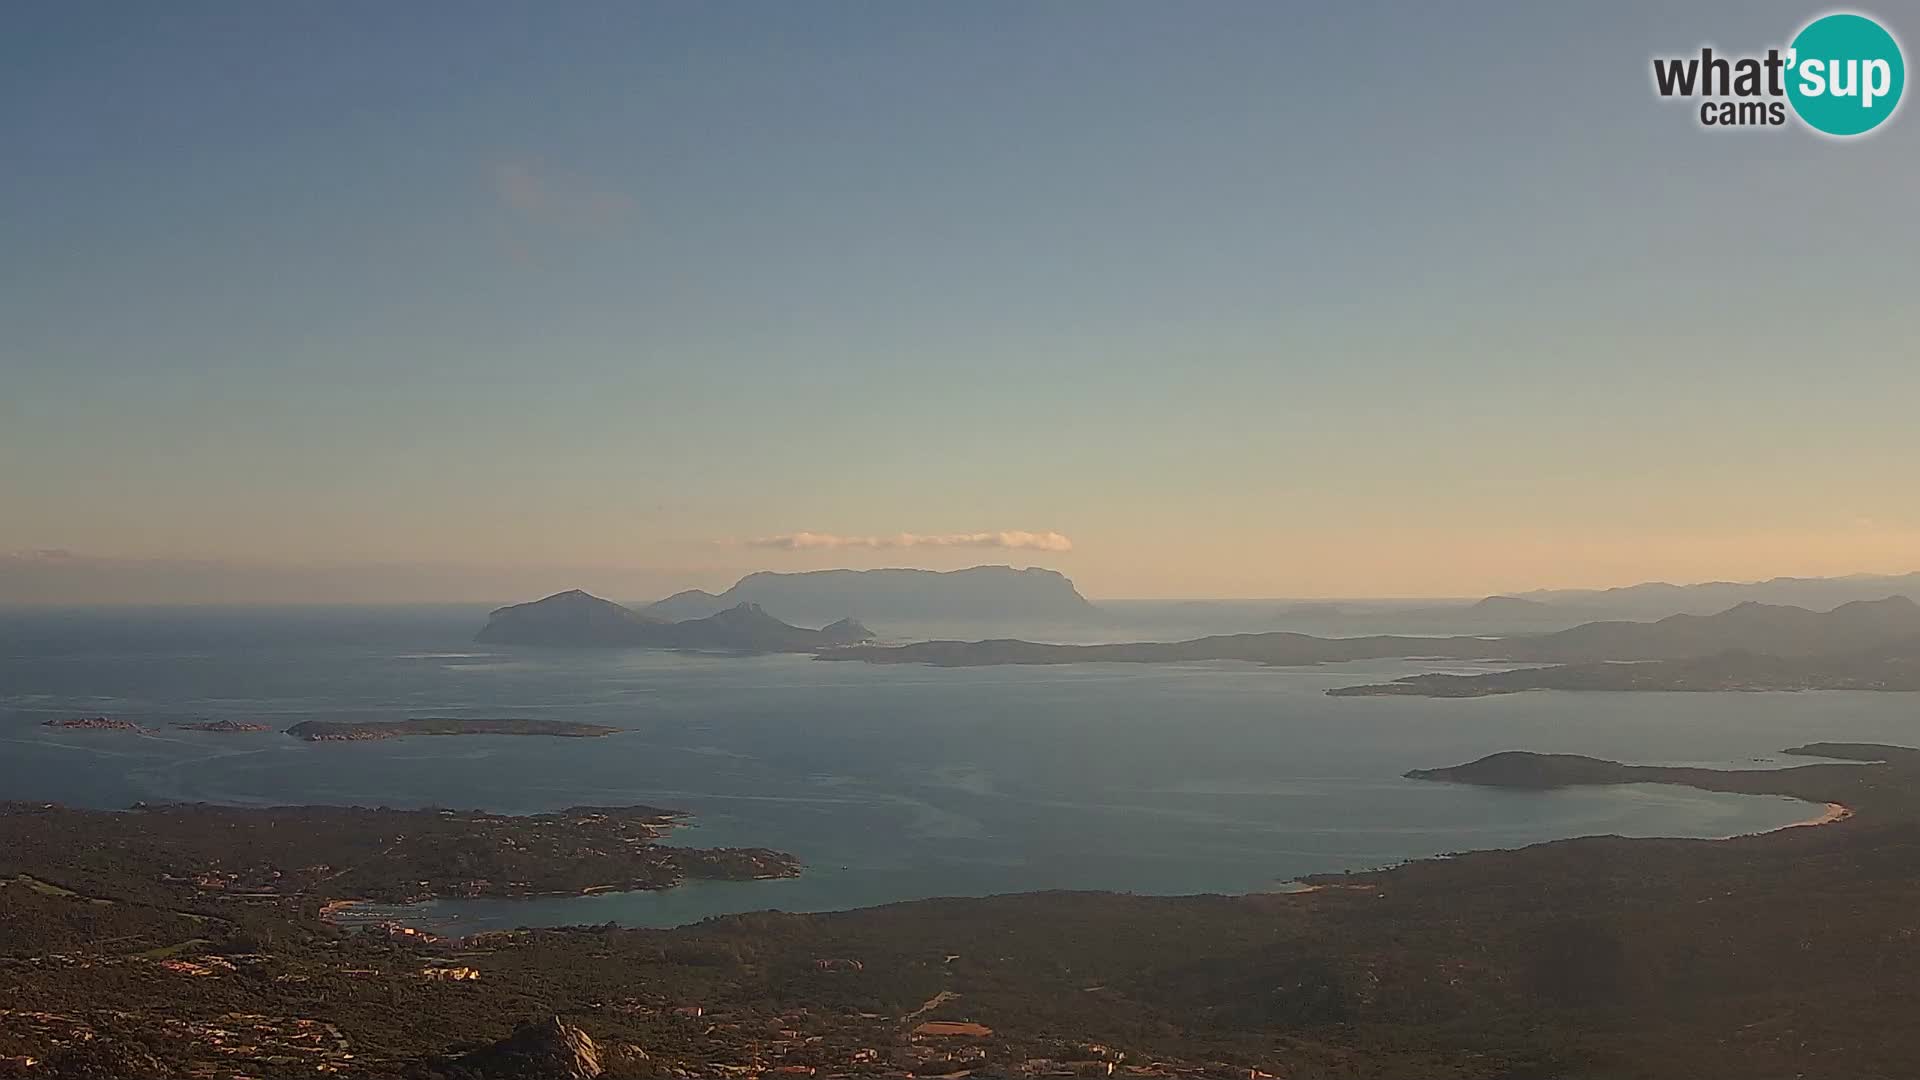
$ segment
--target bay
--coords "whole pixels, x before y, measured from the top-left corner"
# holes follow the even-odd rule
[[[1364,869],[1435,854],[1597,834],[1715,837],[1781,827],[1819,813],[1796,800],[1644,785],[1517,793],[1405,780],[1399,774],[1507,749],[1579,753],[1634,762],[1780,766],[1779,748],[1815,740],[1913,742],[1915,699],[1901,694],[1527,694],[1468,700],[1325,697],[1325,688],[1461,666],[1382,661],[1293,670],[1231,664],[945,669],[818,662],[804,656],[726,657],[631,651],[498,650],[470,644],[474,610],[345,610],[276,612],[12,613],[0,619],[0,798],[119,808],[142,800],[471,807],[523,814],[581,804],[650,803],[692,812],[676,844],[768,846],[798,854],[808,869],[795,881],[690,884],[662,892],[528,900],[436,902],[409,916],[470,929],[603,922],[658,927],[746,909],[833,910],[923,897],[1056,889],[1104,889],[1164,894],[1266,890],[1305,874]],[[394,719],[420,715],[541,717],[614,725],[622,733],[601,739],[469,736],[339,744],[304,744],[277,731],[306,719]],[[151,735],[44,728],[45,719],[101,713],[153,727]],[[225,718],[272,725],[270,734],[219,734],[174,730],[173,722]]]

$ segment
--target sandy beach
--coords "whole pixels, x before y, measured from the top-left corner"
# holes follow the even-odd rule
[[[1789,828],[1825,825],[1834,823],[1844,820],[1854,815],[1852,809],[1840,803],[1830,802],[1825,804],[1824,812],[1819,816],[1782,827]]]

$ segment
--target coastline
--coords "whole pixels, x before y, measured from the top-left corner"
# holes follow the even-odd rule
[[[1803,820],[1791,822],[1769,829],[1750,832],[1735,833],[1709,838],[1713,843],[1779,835],[1797,829],[1812,828],[1836,824],[1854,817],[1856,812],[1850,807],[1839,802],[1827,801],[1820,814]],[[1810,802],[1814,800],[1798,800]]]
[[[1386,861],[1271,881],[1262,886],[1215,890],[1145,892],[1099,887],[1069,890],[1094,895],[1137,895],[1170,899],[1202,892],[1233,900],[1325,894],[1374,895],[1382,887],[1370,878],[1414,864],[1493,852],[1511,852],[1577,842],[1607,834],[1578,833],[1547,838],[1510,847],[1483,846],[1394,857]],[[677,887],[664,886],[596,888],[575,892],[527,894],[478,898],[450,896],[398,905],[368,902],[365,918],[370,924],[387,923],[409,927],[457,940],[501,931],[505,925],[494,915],[488,925],[461,927],[470,912],[429,912],[421,909],[430,903],[477,899],[508,904],[540,900],[602,898],[624,894],[657,894]],[[687,917],[682,922],[615,921],[625,929],[668,930],[691,925],[704,919],[764,910],[795,914],[850,913],[909,903],[971,902],[999,895],[1029,895],[1053,890],[1012,890],[1004,894],[959,892],[868,900],[830,907],[788,907],[765,904],[757,907],[729,908]],[[1818,815],[1732,834],[1652,834],[1624,837],[1631,842],[1717,842],[1782,833],[1797,827],[1833,823],[1853,816],[1852,808],[1829,801]],[[593,912],[565,922],[532,922],[527,926],[554,930],[597,925],[607,921],[605,913]],[[1758,795],[1764,792],[1723,791],[1670,780],[1670,785],[1710,794]],[[1818,801],[1797,797],[1794,801],[1818,805]]]
[[[670,928],[411,926],[375,904],[364,922],[337,900],[326,909],[349,925],[312,935],[311,907],[254,910],[273,935],[265,955],[249,927],[194,923],[146,905],[128,905],[134,937],[99,938],[96,916],[64,898],[23,891],[17,902],[37,918],[29,949],[59,948],[75,962],[17,967],[37,1012],[27,1014],[42,1041],[73,1039],[67,1024],[167,1038],[182,1015],[231,1040],[233,999],[244,992],[265,1024],[284,1014],[287,1040],[309,1040],[316,1001],[360,1061],[375,1047],[396,1058],[479,1044],[548,999],[606,1043],[631,1043],[687,1075],[706,1075],[719,1050],[742,1058],[778,1044],[792,1050],[765,1074],[819,1075],[827,1053],[837,1076],[894,1075],[872,1047],[927,1047],[933,1062],[985,1028],[1017,1063],[973,1074],[1051,1075],[1084,1046],[1119,1047],[1150,1076],[1222,1075],[1246,1045],[1280,1047],[1267,1075],[1312,1075],[1328,1062],[1363,1063],[1377,1076],[1613,1075],[1630,1051],[1652,1063],[1632,1076],[1725,1075],[1729,1042],[1758,1016],[1813,1016],[1839,1033],[1857,1031],[1859,994],[1890,1003],[1909,999],[1917,980],[1896,949],[1912,918],[1907,871],[1920,851],[1908,828],[1789,831],[1863,815],[1896,824],[1920,821],[1918,751],[1828,743],[1802,750],[1885,762],[1740,772],[1656,769],[1671,784],[1798,797],[1807,808],[1772,808],[1801,819],[1740,844],[1600,835],[1414,861],[1374,872],[1284,883],[1264,894],[1159,896],[1061,890],[880,905],[825,915],[766,913]],[[1566,786],[1573,775],[1643,782],[1643,768],[1533,755],[1463,770],[1494,786]],[[1244,987],[1276,988],[1284,1014],[1255,1016],[1261,1041],[1193,1023],[1195,1015],[1234,1018]],[[1785,1075],[1805,1058],[1800,1044],[1756,1041],[1737,1063],[1745,1075]],[[1394,1058],[1410,1038],[1431,1038],[1433,1015],[1468,1032],[1451,1057]],[[1839,1062],[1813,1076],[1901,1075],[1910,1047],[1901,1042],[1886,1055]],[[1678,963],[1712,1011],[1665,1010]],[[96,1002],[103,986],[141,994],[134,1007],[108,1015]],[[37,851],[56,861],[73,849],[55,829]],[[1848,919],[1807,919],[1808,904],[1842,904]],[[819,1044],[761,1032],[822,1029]],[[450,1019],[426,1029],[411,1019],[430,1007]],[[173,1046],[220,1046],[193,1029]],[[127,898],[142,897],[147,882],[127,876]],[[1115,1054],[1081,1071],[1104,1075]],[[1487,1057],[1488,1043],[1524,1050]]]
[[[1829,801],[1825,804],[1824,813],[1807,820],[1788,824],[1769,832],[1780,832],[1788,829],[1820,826],[1834,824],[1852,818],[1855,810],[1842,803]]]
[[[1795,829],[1831,825],[1854,818],[1856,811],[1844,804],[1828,800],[1819,815],[1762,830],[1701,838],[1714,843],[1780,834]],[[1261,891],[1265,894],[1284,896],[1300,896],[1332,890],[1375,891],[1378,885],[1370,883],[1350,883],[1310,879],[1293,879],[1278,883],[1271,889]],[[1395,868],[1387,865],[1358,873],[1382,873]],[[1643,838],[1634,839],[1688,839],[1684,837]],[[1451,856],[1439,855],[1430,858],[1443,859]],[[1549,844],[1567,841],[1545,841]]]

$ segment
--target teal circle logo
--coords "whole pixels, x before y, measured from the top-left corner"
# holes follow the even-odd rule
[[[1904,86],[1904,60],[1897,40],[1874,19],[1851,13],[1835,13],[1818,18],[1799,31],[1791,43],[1787,95],[1796,114],[1809,126],[1827,135],[1844,137],[1865,134],[1886,121],[1898,106]]]

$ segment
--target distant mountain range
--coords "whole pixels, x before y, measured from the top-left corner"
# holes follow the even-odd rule
[[[1894,647],[1920,637],[1920,606],[1903,596],[1849,603],[1824,614],[1793,607],[1744,603],[1712,616],[1676,615],[1653,622],[1599,621],[1552,633],[1498,637],[1385,635],[1331,639],[1287,632],[1214,636],[1179,642],[1065,645],[1010,640],[926,642],[899,646],[864,645],[830,650],[821,659],[962,666],[1099,662],[1145,663],[1238,660],[1277,665],[1302,665],[1386,658],[1429,658],[1577,663],[1678,660],[1714,655],[1736,650],[1782,658],[1819,656],[1880,647]]]
[[[1825,611],[1844,603],[1902,595],[1920,597],[1919,573],[1895,575],[1861,575],[1833,578],[1780,578],[1758,582],[1716,582],[1682,585],[1655,582],[1604,590],[1544,590],[1467,599],[1223,600],[1153,601],[1107,600],[1099,605],[1111,628],[1134,630],[1126,636],[1140,640],[1166,626],[1181,626],[1181,636],[1287,630],[1331,637],[1385,634],[1514,636],[1560,630],[1597,620],[1651,620],[1674,614],[1709,615],[1748,601]]]
[[[656,618],[576,589],[529,602],[495,609],[475,639],[481,643],[565,647],[636,647],[737,652],[808,652],[832,646],[844,646],[872,640],[873,634],[855,620],[843,619],[817,630],[787,624],[752,603],[741,603],[705,617],[673,621]]]
[[[1713,615],[1676,614],[1652,622],[1598,621],[1550,634],[1502,639],[1502,658],[1570,663],[1601,661],[1685,659],[1736,650],[1779,656],[1813,656],[1866,648],[1920,635],[1920,606],[1903,595],[1849,602],[1825,612],[1746,601]]]
[[[1495,599],[1517,599],[1537,603],[1549,609],[1575,609],[1599,615],[1624,615],[1709,614],[1746,601],[1826,610],[1842,604],[1899,595],[1920,596],[1920,571],[1897,575],[1864,574],[1826,578],[1777,577],[1766,581],[1746,582],[1720,581],[1681,585],[1657,581],[1599,590],[1543,589]]]
[[[849,618],[877,621],[1071,621],[1096,617],[1099,611],[1079,593],[1070,579],[1056,571],[1039,568],[1015,569],[1008,566],[981,566],[945,572],[914,569],[828,570],[795,573],[759,572],[747,575],[720,595],[696,589],[681,592],[643,608],[646,615],[664,619],[702,618],[744,603],[756,604],[777,617],[803,623]]]

